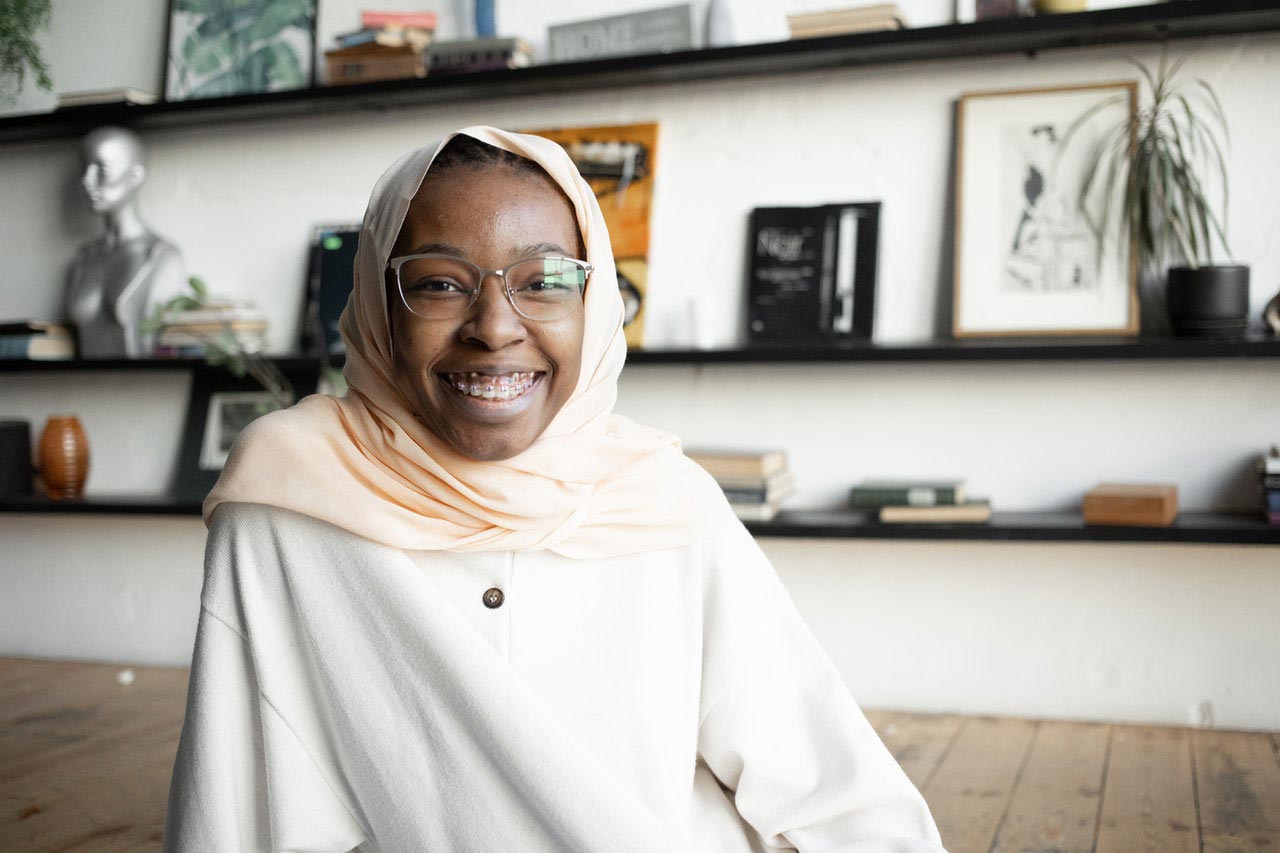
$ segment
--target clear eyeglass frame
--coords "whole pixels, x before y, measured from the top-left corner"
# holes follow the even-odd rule
[[[414,254],[389,258],[386,269],[393,274],[402,304],[410,313],[425,319],[455,319],[465,315],[477,302],[485,281],[490,276],[496,276],[502,281],[502,288],[509,303],[520,316],[536,322],[552,321],[572,314],[575,305],[579,305],[594,266],[586,261],[562,256],[542,256],[521,259],[501,269],[486,269],[466,259],[447,254]],[[568,310],[553,316],[531,316],[521,308],[508,280],[510,271],[523,265],[547,261],[561,261],[569,263],[581,269],[583,278],[579,291],[579,302],[567,306]],[[476,284],[473,288],[462,287],[470,296],[464,306],[461,300],[440,307],[449,309],[427,315],[413,309],[405,292],[400,269],[409,261],[434,259],[456,264],[473,271]]]

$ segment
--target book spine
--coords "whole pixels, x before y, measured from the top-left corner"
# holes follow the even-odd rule
[[[421,12],[417,13],[366,11],[361,14],[361,28],[380,28],[389,24],[412,28],[431,30],[436,29],[437,19],[436,14],[432,12]]]
[[[958,500],[954,489],[926,487],[912,487],[900,489],[851,489],[848,502],[850,507],[862,509],[886,506],[918,506],[955,505]]]
[[[13,335],[0,337],[0,358],[13,359],[28,359],[33,341],[37,339],[40,335]]]

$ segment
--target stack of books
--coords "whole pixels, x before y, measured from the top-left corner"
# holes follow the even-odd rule
[[[210,341],[219,340],[233,342],[247,354],[265,351],[268,324],[266,318],[248,300],[210,299],[202,308],[165,312],[161,319],[162,325],[156,337],[153,354],[158,357],[203,357]]]
[[[356,83],[425,76],[427,67],[426,50],[431,43],[436,26],[436,15],[432,12],[388,12],[366,11],[361,13],[361,28],[335,37],[338,46],[325,52],[329,84]]]
[[[684,451],[686,455],[708,471],[722,488],[732,508],[739,518],[745,521],[770,521],[777,513],[781,502],[796,491],[794,473],[789,469],[785,450],[756,451],[697,449]]]
[[[792,39],[799,39],[865,32],[900,29],[907,27],[903,14],[896,3],[883,3],[814,13],[795,14],[787,15]]]
[[[889,523],[977,523],[989,521],[991,514],[990,502],[984,498],[967,498],[962,480],[913,480],[869,479],[858,483],[849,490],[848,502],[849,508],[876,513],[879,521]]]
[[[1280,526],[1280,445],[1272,445],[1268,454],[1260,458],[1258,467],[1261,487],[1263,495],[1263,509],[1268,521],[1271,526]]]
[[[13,360],[72,360],[76,350],[71,328],[65,325],[38,319],[0,321],[0,359]]]

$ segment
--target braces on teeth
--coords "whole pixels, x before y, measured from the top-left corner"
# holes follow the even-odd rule
[[[537,374],[529,373],[515,373],[512,380],[502,376],[497,385],[485,385],[455,380],[450,374],[450,384],[458,390],[468,396],[504,400],[519,396],[527,391],[534,383]],[[472,373],[471,377],[477,377],[480,375]]]

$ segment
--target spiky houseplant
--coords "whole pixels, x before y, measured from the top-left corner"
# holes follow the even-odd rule
[[[0,103],[13,103],[23,88],[28,69],[33,73],[38,86],[45,91],[52,91],[52,80],[35,33],[50,26],[52,14],[51,0],[1,0],[0,5]]]
[[[1148,90],[1148,104],[1104,131],[1095,141],[1079,191],[1078,205],[1101,247],[1104,240],[1117,238],[1136,247],[1145,272],[1159,279],[1167,273],[1166,306],[1175,331],[1185,334],[1233,334],[1244,330],[1248,308],[1248,267],[1215,263],[1214,241],[1230,256],[1224,224],[1229,195],[1225,151],[1229,139],[1225,113],[1213,88],[1201,78],[1178,78],[1187,56],[1171,61],[1163,51],[1156,71],[1136,59],[1127,60],[1139,70]],[[1104,100],[1075,121],[1064,135],[1064,147],[1090,116],[1126,96]],[[1221,189],[1220,218],[1210,191],[1214,183]]]

